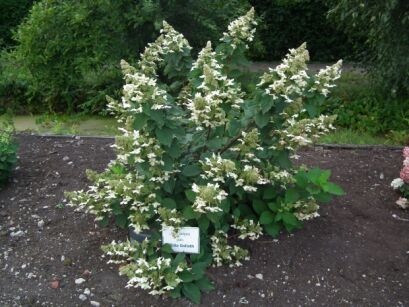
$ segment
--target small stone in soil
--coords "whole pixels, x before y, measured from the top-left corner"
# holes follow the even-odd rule
[[[9,235],[12,237],[20,237],[24,236],[25,233],[21,230],[18,231],[9,233],[11,234]]]
[[[100,306],[100,303],[96,301],[90,301],[91,306],[98,307]]]
[[[39,228],[43,228],[45,223],[44,220],[40,220],[37,224],[37,225]]]
[[[87,296],[83,294],[80,294],[79,297],[80,300],[83,301],[87,300]]]
[[[256,274],[255,277],[258,279],[263,280],[263,274],[259,273],[260,274]]]
[[[60,284],[58,280],[54,280],[56,281],[52,281],[50,284],[50,286],[52,289],[56,289],[60,287]]]
[[[88,270],[85,270],[82,274],[82,276],[86,277],[84,278],[89,278],[91,274],[92,273]]]
[[[78,285],[79,285],[85,282],[86,280],[82,278],[79,278],[75,280],[75,284]]]

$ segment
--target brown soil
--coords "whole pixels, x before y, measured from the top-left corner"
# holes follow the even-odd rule
[[[347,194],[322,207],[321,217],[306,224],[303,229],[291,235],[283,234],[276,240],[266,237],[254,242],[244,242],[251,250],[252,259],[239,268],[232,269],[225,267],[209,272],[216,284],[216,289],[202,297],[203,306],[228,306],[246,304],[254,306],[332,306],[336,305],[373,306],[409,306],[409,212],[400,211],[393,203],[398,197],[389,186],[390,181],[397,176],[401,162],[400,152],[389,150],[311,150],[301,152],[301,163],[331,169],[334,181],[343,186]],[[107,265],[99,246],[115,239],[124,239],[126,233],[113,229],[95,228],[92,217],[65,207],[57,206],[63,201],[63,192],[85,188],[87,184],[84,174],[86,167],[102,171],[113,155],[109,140],[93,139],[75,139],[20,136],[20,162],[13,179],[0,193],[0,306],[89,306],[92,299],[104,306],[190,306],[188,301],[154,297],[141,290],[125,289],[126,278],[118,276],[117,267]],[[85,270],[92,272],[83,278],[87,280],[81,285],[74,284],[76,279],[82,277]],[[91,292],[83,303],[79,297],[87,287]],[[12,237],[11,232],[24,231],[22,237]],[[44,221],[44,227],[37,225],[40,220]]]

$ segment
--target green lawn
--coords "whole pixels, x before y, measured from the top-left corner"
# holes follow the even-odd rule
[[[71,134],[69,135],[100,136],[111,136],[117,134],[117,124],[114,118],[91,116],[81,116],[77,115],[71,116],[66,115],[58,116],[43,115],[41,116],[17,116],[13,117],[15,127],[18,132],[32,132],[41,134],[64,135]],[[4,117],[0,117],[0,121],[5,119]]]
[[[43,134],[60,135],[68,135],[99,136],[114,136],[117,132],[117,124],[115,118],[92,116],[77,116],[79,115],[69,116],[65,115],[61,116],[44,116],[15,116],[13,119],[17,131],[21,132],[25,131]],[[367,133],[353,131],[348,129],[339,128],[334,132],[321,138],[319,143],[336,144],[365,144],[372,145],[376,144],[399,145],[404,145],[394,140],[383,136],[374,136]],[[5,119],[0,117],[0,121]]]

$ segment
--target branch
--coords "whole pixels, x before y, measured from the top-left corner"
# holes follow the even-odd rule
[[[226,151],[242,136],[241,131],[239,134],[232,139],[230,140],[231,141],[219,150],[219,153],[222,154]]]
[[[253,126],[254,122],[252,121],[250,122],[249,122],[246,128],[239,132],[239,134],[234,137],[234,138],[230,140],[231,141],[219,150],[219,153],[222,154],[230,148],[242,135],[243,130],[244,131],[247,131]]]

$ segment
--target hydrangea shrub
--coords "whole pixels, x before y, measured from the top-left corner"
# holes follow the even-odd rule
[[[114,146],[117,156],[103,173],[88,172],[92,185],[85,191],[67,193],[71,204],[96,216],[95,220],[106,226],[112,219],[122,228],[132,227],[136,233],[149,231],[150,237],[142,242],[113,242],[102,247],[112,263],[120,264],[120,272],[129,278],[127,286],[145,289],[152,295],[168,294],[173,297],[187,297],[198,304],[201,292],[213,289],[213,285],[206,275],[206,267],[226,265],[238,266],[250,258],[248,251],[237,243],[245,239],[255,240],[264,234],[276,236],[283,230],[292,231],[301,227],[303,221],[319,216],[319,203],[331,201],[332,195],[343,195],[342,188],[328,181],[331,171],[292,166],[292,160],[297,158],[296,151],[300,147],[313,144],[319,137],[333,129],[333,117],[320,115],[320,107],[340,75],[341,61],[313,75],[307,73],[308,52],[305,44],[289,52],[280,65],[263,74],[255,84],[242,83],[246,62],[245,53],[255,34],[254,9],[232,22],[215,48],[209,43],[201,50],[196,59],[191,58],[189,42],[166,22],[158,39],[147,46],[137,66],[133,67],[121,61],[125,82],[122,99],[118,101],[109,98],[109,108],[117,117],[121,127]],[[175,233],[183,226],[200,227],[200,254],[174,253],[169,245],[161,243],[161,229],[171,226]]]
[[[404,209],[408,209],[409,207],[409,147],[405,147],[403,150],[403,166],[400,172],[400,177],[393,180],[391,183],[392,188],[400,192],[402,195],[396,202],[396,203],[400,208]]]

